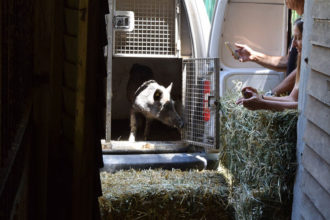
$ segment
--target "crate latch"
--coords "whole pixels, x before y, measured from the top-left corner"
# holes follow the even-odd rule
[[[134,29],[134,12],[132,11],[115,11],[113,21],[113,26],[114,30],[119,31],[133,31]]]

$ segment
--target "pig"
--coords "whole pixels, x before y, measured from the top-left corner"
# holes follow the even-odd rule
[[[171,97],[171,91],[173,83],[172,83],[166,88],[155,81],[152,70],[148,67],[143,65],[138,64],[134,64],[131,69],[129,78],[127,86],[127,97],[132,106],[131,105],[130,118],[130,130],[129,141],[134,142],[136,138],[137,127],[136,118],[136,113],[141,113],[146,119],[145,127],[144,132],[144,140],[146,140],[149,133],[150,125],[152,120],[156,119],[169,126],[174,127],[178,129],[182,129],[184,125],[183,119],[178,114],[175,109],[174,102]]]

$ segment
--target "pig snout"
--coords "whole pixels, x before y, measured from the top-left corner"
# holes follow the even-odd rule
[[[158,118],[158,119],[162,121],[166,124],[172,127],[177,127],[175,128],[182,129],[184,126],[184,122],[180,115],[177,113],[172,102],[167,102],[169,103],[166,103],[161,112]]]
[[[170,118],[170,121],[169,119],[167,124],[178,129],[182,129],[184,126],[184,122],[182,118],[178,115],[174,116],[174,118]]]

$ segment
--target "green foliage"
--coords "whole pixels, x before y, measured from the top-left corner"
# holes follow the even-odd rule
[[[295,10],[291,10],[291,14],[292,12],[291,17],[291,30],[292,30],[291,34],[293,37],[293,33],[294,23],[297,19],[301,17]]]
[[[204,0],[205,7],[209,18],[210,22],[212,22],[213,17],[216,4],[217,0]]]

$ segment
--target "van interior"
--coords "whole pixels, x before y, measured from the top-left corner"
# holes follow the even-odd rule
[[[209,20],[204,4],[197,1],[175,1],[159,1],[150,7],[151,2],[147,1],[140,5],[134,4],[130,1],[114,1],[114,10],[123,13],[123,11],[133,11],[135,18],[135,28],[132,33],[119,30],[113,30],[113,44],[108,53],[111,58],[111,67],[108,62],[108,72],[112,72],[112,88],[105,88],[112,90],[111,121],[111,133],[107,139],[118,141],[127,141],[130,129],[129,123],[130,111],[131,106],[126,97],[126,89],[130,68],[136,63],[145,65],[151,68],[158,83],[166,87],[173,81],[172,98],[176,101],[181,101],[184,97],[182,84],[187,82],[183,77],[183,60],[187,58],[220,57],[220,96],[236,88],[238,82],[240,86],[252,86],[263,91],[267,91],[277,85],[284,77],[283,73],[267,69],[251,62],[242,63],[235,60],[225,46],[225,42],[246,44],[258,51],[273,55],[286,55],[287,47],[289,16],[284,3],[280,0],[245,0],[241,1],[234,0],[230,1],[222,1],[215,5],[213,15]],[[154,119],[148,141],[177,141],[182,140],[182,136],[176,128],[171,128]],[[138,117],[141,126],[138,130],[138,140],[142,140],[144,122],[143,117]],[[243,13],[249,19],[242,19]]]

